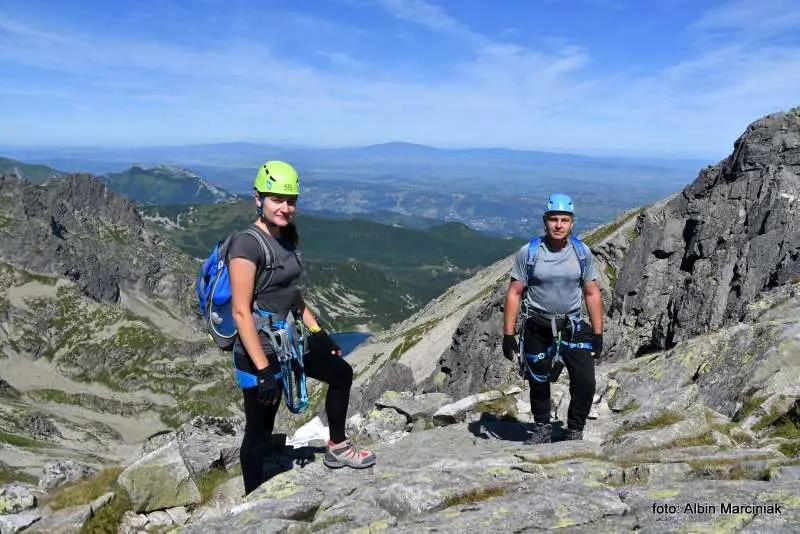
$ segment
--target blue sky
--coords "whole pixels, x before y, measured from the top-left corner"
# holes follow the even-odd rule
[[[309,146],[347,146],[404,140],[444,147],[507,147],[605,154],[645,154],[724,157],[748,124],[762,115],[800,105],[800,2],[793,0],[457,0],[131,0],[127,2],[8,0],[0,3],[0,145],[134,146],[236,141],[299,144]]]

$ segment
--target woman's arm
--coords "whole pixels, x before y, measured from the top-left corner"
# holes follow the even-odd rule
[[[250,260],[241,257],[230,260],[229,271],[232,294],[232,314],[238,330],[239,337],[247,353],[258,371],[266,368],[269,364],[262,348],[258,332],[252,314],[252,302],[256,272],[256,265]]]
[[[302,313],[302,320],[308,329],[309,333],[313,334],[321,330],[321,328],[316,319],[310,310],[306,305],[302,295],[299,291],[295,300],[295,308]]]

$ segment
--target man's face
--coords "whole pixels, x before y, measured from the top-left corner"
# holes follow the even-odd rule
[[[573,217],[570,213],[556,212],[552,212],[545,215],[544,219],[547,235],[552,239],[559,240],[566,239],[572,230],[573,222]]]

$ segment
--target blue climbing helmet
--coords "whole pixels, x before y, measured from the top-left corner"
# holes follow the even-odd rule
[[[550,212],[566,212],[574,215],[574,205],[571,197],[565,194],[556,193],[549,196],[544,211],[545,215]]]

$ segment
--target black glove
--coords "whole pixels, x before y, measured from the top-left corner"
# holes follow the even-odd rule
[[[513,362],[515,358],[519,351],[519,346],[515,335],[503,334],[502,349],[504,357]]]
[[[337,356],[341,356],[341,349],[329,336],[324,330],[321,330],[309,336],[309,347],[311,351]]]
[[[275,376],[271,371],[269,367],[257,371],[257,398],[259,403],[263,405],[273,404],[280,401],[281,387]]]
[[[603,346],[603,334],[594,334],[592,338],[592,357],[597,359],[601,355]]]

